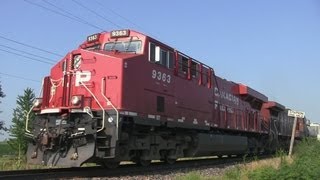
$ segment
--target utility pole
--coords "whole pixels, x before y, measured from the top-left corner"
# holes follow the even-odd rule
[[[294,120],[293,125],[291,138],[289,150],[289,155],[291,158],[293,146],[294,142],[296,129],[297,121],[298,118],[304,118],[305,116],[305,112],[290,110],[288,112],[288,116],[290,117],[294,117]]]

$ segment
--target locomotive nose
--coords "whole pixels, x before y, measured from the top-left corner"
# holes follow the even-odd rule
[[[78,167],[94,155],[95,143],[95,135],[96,129],[94,128],[96,124],[96,120],[92,118],[88,114],[64,112],[59,114],[47,116],[43,116],[40,118],[35,119],[35,124],[39,124],[40,127],[33,132],[36,135],[32,142],[29,143],[27,154],[28,163],[35,164],[43,164],[49,166],[55,166],[59,165],[69,167]]]

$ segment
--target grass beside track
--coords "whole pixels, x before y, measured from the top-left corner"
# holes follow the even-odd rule
[[[257,180],[255,179],[264,180],[276,180],[299,179],[320,179],[320,142],[315,139],[308,138],[304,140],[297,145],[294,150],[294,154],[292,158],[287,156],[283,151],[279,151],[274,158],[263,160],[256,160],[250,163],[246,163],[244,158],[244,164],[238,165],[234,168],[225,172],[225,174],[221,176],[204,176],[199,172],[191,172],[183,176],[176,177],[177,180],[204,180],[211,179],[216,180],[220,179],[225,180]]]
[[[0,157],[0,171],[18,170],[36,169],[43,169],[46,167],[39,165],[28,165],[26,162],[26,158],[24,156],[20,158],[16,156],[4,156]]]
[[[41,167],[42,166],[31,165],[27,165],[26,162],[26,157],[23,155],[20,157],[14,152],[7,142],[3,141],[4,142],[0,142],[0,171],[16,170],[35,169],[40,169]]]
[[[0,142],[0,157],[4,156],[13,155],[15,154],[12,150],[8,143],[6,142]]]

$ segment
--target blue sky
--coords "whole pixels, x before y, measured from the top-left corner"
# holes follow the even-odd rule
[[[138,1],[111,1],[95,0],[91,1],[79,0],[71,1],[47,0],[46,1],[86,21],[107,31],[122,28],[132,28],[150,35],[203,62],[213,67],[217,75],[230,80],[246,84],[268,96],[270,100],[275,100],[289,108],[305,111],[310,120],[320,123],[318,103],[320,99],[320,85],[319,81],[320,73],[320,2],[316,0],[274,0],[264,1],[244,0],[196,1],[192,2],[178,0],[174,1],[169,0],[155,1],[142,0]],[[0,35],[63,55],[75,48],[91,34],[102,31],[91,26],[77,22],[30,4],[30,2],[55,9],[43,0],[2,0],[0,8]],[[0,50],[0,73],[10,74],[39,81],[50,72],[50,65],[6,53]],[[11,124],[12,110],[15,106],[16,97],[27,87],[31,87],[38,93],[40,86],[40,82],[27,81],[0,74],[0,80],[6,96],[0,105],[0,119],[5,120],[7,125]],[[0,48],[6,50],[1,44],[58,61],[59,57],[19,45],[0,38]],[[79,6],[77,2],[82,4],[104,17],[104,19]]]

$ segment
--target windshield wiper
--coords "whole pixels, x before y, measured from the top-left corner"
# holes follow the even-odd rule
[[[117,41],[115,40],[113,43],[112,48],[111,46],[110,51],[113,51],[116,45]]]
[[[136,52],[134,51],[129,51],[129,48],[131,44],[133,38],[131,36],[127,46],[125,50],[125,52]]]

